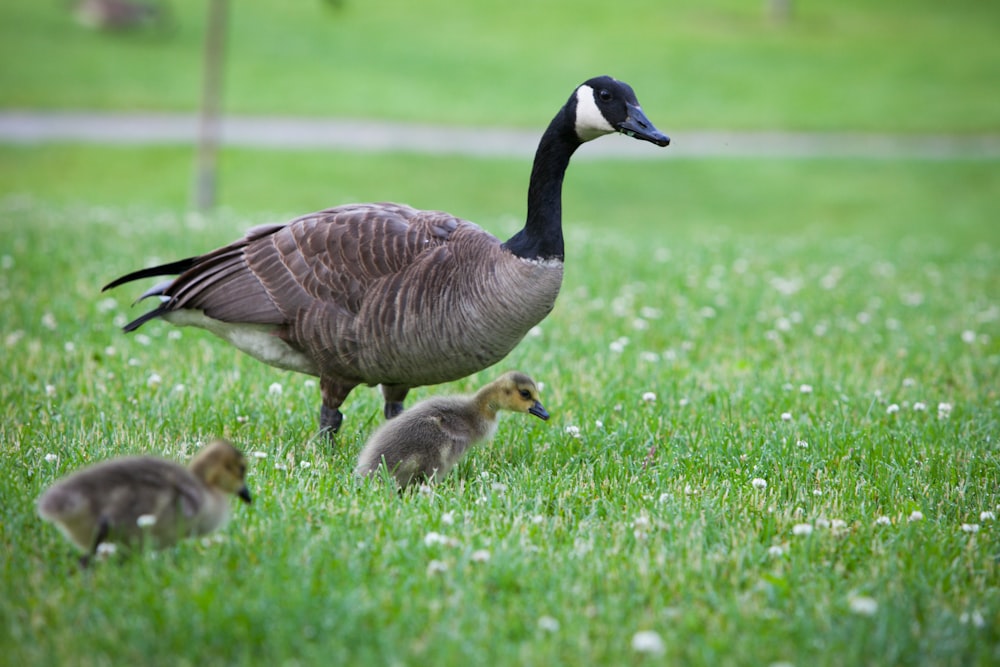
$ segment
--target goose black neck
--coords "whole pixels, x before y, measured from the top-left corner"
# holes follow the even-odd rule
[[[564,107],[556,116],[543,134],[536,152],[529,184],[526,226],[504,243],[504,247],[517,256],[526,259],[564,259],[564,244],[562,228],[561,197],[564,175],[572,155],[581,143],[573,127],[572,114]]]

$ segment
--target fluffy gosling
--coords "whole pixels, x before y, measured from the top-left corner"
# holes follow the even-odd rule
[[[63,477],[38,498],[38,513],[45,520],[53,523],[84,553],[79,562],[85,568],[102,543],[112,542],[129,548],[147,546],[154,548],[167,547],[186,537],[207,534],[223,526],[229,517],[230,509],[227,494],[235,494],[248,505],[252,499],[245,483],[246,461],[242,453],[226,440],[216,440],[199,451],[187,468],[173,462],[149,456],[122,457],[96,464]]]
[[[549,414],[539,401],[538,388],[530,376],[512,370],[480,389],[475,395],[434,397],[418,403],[378,428],[362,450],[355,472],[357,476],[373,475],[383,463],[402,488],[419,481],[441,481],[472,445],[493,435],[497,427],[498,411],[502,410],[529,413],[547,421]]]

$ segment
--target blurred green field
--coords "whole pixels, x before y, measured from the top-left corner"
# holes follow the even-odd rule
[[[575,84],[593,75],[609,73],[634,84],[645,107],[655,110],[669,128],[696,128],[996,132],[1000,115],[1000,90],[994,83],[1000,67],[999,4],[972,0],[812,3],[794,2],[794,19],[785,25],[768,20],[764,3],[727,0],[692,2],[553,0],[519,5],[496,0],[456,5],[442,0],[345,0],[340,11],[317,1],[231,3],[225,90],[226,109],[235,113],[383,118],[448,124],[542,126],[553,114],[551,90],[566,96]],[[0,107],[156,110],[191,110],[197,107],[205,16],[202,3],[171,3],[175,26],[170,30],[111,35],[88,31],[73,23],[66,3],[9,0],[0,7]]]

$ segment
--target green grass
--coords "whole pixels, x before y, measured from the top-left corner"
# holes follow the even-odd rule
[[[319,391],[305,377],[265,367],[201,332],[154,322],[129,337],[118,331],[140,286],[101,296],[99,286],[125,270],[210,249],[257,223],[356,199],[393,199],[455,211],[505,235],[521,217],[528,165],[510,161],[227,150],[222,212],[207,217],[184,214],[190,151],[51,147],[37,150],[0,148],[0,477],[0,652],[9,664],[423,664],[988,665],[1000,660],[1000,548],[996,522],[979,514],[1000,511],[1000,232],[995,222],[1000,183],[995,163],[750,160],[582,161],[571,166],[566,185],[568,277],[554,313],[496,369],[412,396],[472,389],[504,368],[520,368],[540,379],[551,422],[508,416],[493,443],[473,451],[433,494],[403,497],[351,479],[352,460],[379,419],[379,393],[359,388],[349,400],[344,430],[335,448],[315,437]],[[195,444],[218,434],[265,458],[251,458],[252,507],[234,507],[234,521],[216,538],[72,574],[68,543],[34,515],[33,499],[56,478],[84,464],[139,450],[183,460]],[[666,651],[659,659],[632,650],[632,636],[643,629],[659,633]],[[857,595],[878,602],[871,617],[850,610]],[[454,542],[426,545],[430,531]],[[813,525],[811,536],[795,535],[796,524]]]
[[[239,113],[384,118],[438,123],[542,126],[579,81],[606,72],[632,82],[652,119],[668,133],[691,127],[939,132],[998,131],[1000,91],[995,83],[1000,57],[995,27],[1000,21],[1000,4],[974,0],[811,3],[795,3],[795,20],[781,26],[768,20],[761,3],[727,0],[687,3],[652,0],[566,0],[520,4],[497,0],[460,4],[438,0],[347,0],[342,11],[330,11],[323,2],[257,2],[231,6],[225,86],[226,110]],[[205,19],[203,3],[172,2],[176,26],[170,31],[112,35],[90,32],[74,24],[63,3],[8,0],[0,10],[0,107],[171,110],[195,110],[200,90],[200,62]]]

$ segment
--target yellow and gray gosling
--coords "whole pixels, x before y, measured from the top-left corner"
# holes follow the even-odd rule
[[[223,526],[229,518],[230,506],[227,494],[235,494],[248,505],[252,499],[245,484],[246,460],[241,452],[226,440],[216,440],[200,450],[187,467],[160,458],[141,456],[117,458],[87,467],[58,481],[40,496],[37,504],[39,516],[53,523],[83,552],[80,562],[85,568],[102,543],[115,543],[127,547],[167,547],[186,537],[207,534]]]
[[[472,445],[493,435],[497,426],[498,411],[502,410],[529,413],[547,421],[549,414],[539,401],[538,388],[530,376],[512,370],[480,389],[475,395],[434,397],[420,402],[376,430],[361,452],[355,472],[358,476],[373,475],[383,463],[401,487],[423,480],[436,481],[442,480]]]

